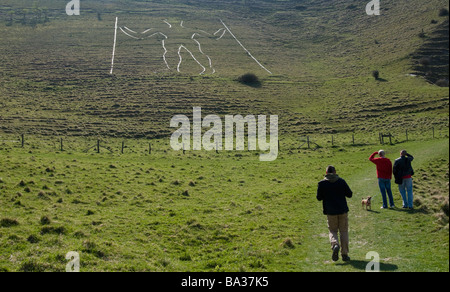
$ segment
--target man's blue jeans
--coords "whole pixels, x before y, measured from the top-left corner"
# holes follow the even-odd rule
[[[403,179],[403,183],[400,185],[399,186],[399,190],[401,194],[403,201],[403,207],[406,208],[413,208],[413,182],[412,178],[407,178],[409,179]]]
[[[391,187],[391,180],[389,179],[385,179],[379,178],[378,181],[379,182],[379,186],[382,196],[383,204],[383,208],[387,208],[387,199],[386,194],[388,195],[389,199],[389,203],[390,207],[394,207],[394,202]]]

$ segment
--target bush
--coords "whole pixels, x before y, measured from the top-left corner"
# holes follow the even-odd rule
[[[377,81],[379,79],[380,75],[379,71],[378,70],[374,70],[372,73],[372,75]]]
[[[255,74],[251,73],[247,73],[239,77],[238,80],[240,83],[251,86],[257,87],[261,86],[261,83],[259,79]]]
[[[444,8],[442,8],[439,12],[439,16],[441,17],[448,16],[449,14],[449,13],[448,9]]]

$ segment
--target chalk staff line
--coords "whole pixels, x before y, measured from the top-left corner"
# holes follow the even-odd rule
[[[231,31],[225,23],[224,23],[221,18],[220,20],[222,24],[225,28],[230,34],[237,42],[247,53],[259,66],[270,74],[274,74],[265,67],[249,52],[237,38]]]
[[[113,74],[114,62],[116,46],[117,35],[118,23],[118,17],[116,17],[115,28],[114,40],[112,56],[111,68],[110,72],[111,76]]]

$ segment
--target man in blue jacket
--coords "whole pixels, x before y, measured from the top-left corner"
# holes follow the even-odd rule
[[[317,195],[317,199],[323,202],[323,212],[327,217],[329,232],[329,236],[333,253],[332,254],[332,260],[336,262],[339,258],[339,251],[341,248],[342,260],[345,261],[350,261],[349,252],[348,214],[349,210],[346,198],[351,198],[353,194],[346,181],[339,177],[336,173],[336,169],[332,166],[328,166],[324,180],[320,181],[318,185]]]

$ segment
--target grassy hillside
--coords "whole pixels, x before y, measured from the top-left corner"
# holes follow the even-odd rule
[[[441,171],[425,180],[422,173],[430,168],[443,169],[448,167],[448,138],[428,142],[419,141],[385,147],[389,157],[395,160],[400,149],[406,148],[417,157],[414,166],[418,171],[416,179],[416,207],[415,211],[391,210],[380,210],[381,198],[378,194],[374,165],[366,159],[377,145],[285,152],[274,163],[260,163],[253,153],[215,152],[174,153],[164,141],[155,143],[152,155],[145,154],[145,145],[131,142],[123,155],[108,153],[60,152],[42,145],[37,141],[28,141],[35,146],[28,151],[5,145],[0,150],[2,157],[0,186],[1,190],[0,264],[1,270],[64,271],[67,262],[64,257],[68,251],[80,252],[82,271],[364,271],[369,261],[365,257],[370,250],[380,254],[382,271],[448,271],[448,204],[446,219],[437,216],[424,200],[436,200],[435,189],[449,181]],[[322,205],[315,198],[317,184],[328,164],[334,164],[354,191],[354,197],[349,200],[350,210],[351,264],[332,263],[327,234],[326,219],[322,214]],[[369,195],[374,196],[373,212],[361,208],[360,200]],[[401,199],[398,190],[394,188],[395,204],[401,207]]]
[[[364,271],[367,264],[366,254],[372,250],[380,254],[382,271],[449,271],[448,231],[449,89],[433,84],[439,79],[448,78],[448,69],[440,65],[449,51],[442,31],[448,26],[448,16],[439,16],[440,10],[448,5],[446,1],[382,1],[381,16],[371,17],[365,14],[366,1],[306,0],[302,1],[224,0],[219,1],[133,0],[107,1],[82,0],[81,16],[65,15],[65,1],[1,0],[0,13],[0,271],[64,271],[67,263],[65,256],[70,250],[81,253],[81,271]],[[271,163],[260,163],[256,152],[175,152],[169,146],[170,120],[177,113],[191,117],[193,106],[201,106],[203,115],[279,115],[280,147],[279,159]],[[332,263],[325,218],[315,196],[317,184],[328,164],[334,164],[353,189],[355,196],[350,201],[351,263]],[[369,154],[384,147],[392,160],[404,148],[415,155],[415,211],[380,210],[381,198],[375,195],[373,211],[362,210],[360,198],[378,194],[374,165],[368,161]],[[193,51],[199,45],[191,38],[196,32],[204,54],[196,53],[199,62],[209,70],[207,55],[216,72],[208,70],[201,76],[202,67],[185,50],[181,50],[182,62],[177,73],[180,44]],[[236,80],[249,71],[261,79],[261,86],[248,86]],[[116,16],[120,27],[118,31],[114,71],[110,74]],[[379,132],[393,133],[393,145],[379,145]],[[319,148],[306,150],[306,134]],[[161,34],[139,40],[149,28]],[[401,206],[400,195],[394,185],[395,205]],[[425,56],[432,58],[426,69],[420,61]],[[101,154],[95,151],[97,140],[101,142]],[[22,149],[20,138],[23,133],[26,140]],[[380,75],[376,80],[372,74],[376,69]]]
[[[2,131],[9,133],[25,133],[143,137],[160,137],[169,135],[168,122],[174,114],[191,112],[192,106],[201,106],[210,113],[221,114],[273,113],[279,115],[281,131],[285,133],[307,133],[375,130],[380,122],[396,128],[407,125],[412,128],[448,127],[448,90],[430,84],[420,77],[411,77],[416,61],[410,56],[427,42],[418,35],[423,31],[429,35],[447,18],[437,16],[445,1],[434,1],[411,3],[384,0],[381,17],[367,17],[363,3],[343,1],[268,2],[264,1],[190,1],[191,5],[179,4],[175,1],[159,2],[116,1],[112,2],[84,1],[81,16],[67,16],[62,5],[40,0],[34,5],[48,11],[48,22],[33,25],[33,1],[4,1],[0,8],[2,43],[1,67]],[[228,33],[220,40],[202,39],[204,50],[214,62],[216,74],[198,75],[202,69],[184,52],[183,74],[167,70],[162,60],[161,40],[149,39],[138,41],[127,36],[119,31],[114,76],[109,75],[113,42],[115,17],[119,17],[119,24],[140,33],[151,27],[162,28],[165,19],[178,29],[182,20],[186,28],[203,30],[212,34],[222,27],[219,19],[223,20],[233,33],[256,58],[274,74],[269,74],[257,65]],[[262,88],[249,88],[234,81],[241,75],[248,72],[256,73],[263,82]],[[174,43],[167,57],[173,68],[178,63],[177,42],[188,43],[182,34],[175,34]],[[377,82],[371,75],[373,70],[379,70],[381,75]],[[22,8],[28,8],[23,25]],[[7,25],[12,12],[13,22]]]

